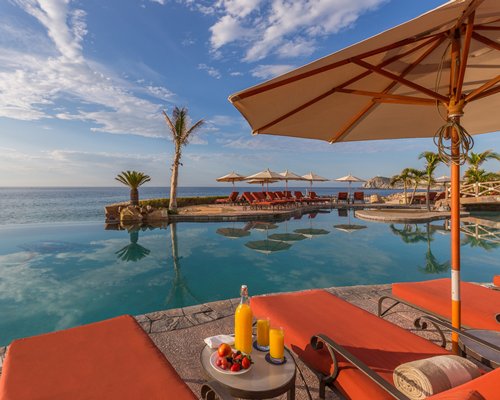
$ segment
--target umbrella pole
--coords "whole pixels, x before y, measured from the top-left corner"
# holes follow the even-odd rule
[[[460,277],[460,166],[458,162],[458,156],[459,152],[458,143],[458,132],[454,128],[452,131],[452,154],[456,161],[451,166],[451,269],[451,286],[452,306],[452,326],[457,329],[460,329],[461,323]],[[452,332],[452,349],[454,353],[458,354],[459,350],[458,343],[458,335]]]

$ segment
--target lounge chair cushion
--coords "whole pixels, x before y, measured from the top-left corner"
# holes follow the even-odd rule
[[[62,331],[23,339],[15,340],[8,349],[0,381],[0,400],[71,399],[75,400],[86,399],[131,399],[195,399],[195,396],[143,330],[131,316],[122,316],[112,319]]]
[[[500,391],[499,387],[500,377],[500,368],[498,368],[462,385],[430,397],[427,398],[430,400],[478,400],[482,398],[479,395],[488,400],[498,399]]]
[[[493,284],[498,287],[500,287],[500,275],[495,275],[493,278]]]
[[[474,284],[465,282],[461,282],[461,304],[462,308],[461,313],[462,323],[464,326],[479,329],[485,329],[500,330],[500,324],[495,320],[495,315],[500,312],[500,292]],[[396,283],[392,285],[392,293],[394,296],[419,307],[432,312],[448,320],[451,318],[451,283],[449,278],[421,282],[401,283]]]
[[[312,290],[304,292],[266,296],[256,296],[251,299],[251,305],[255,316],[269,317],[273,324],[284,327],[286,344],[309,365],[327,375],[332,367],[327,350],[314,351],[308,342],[313,335],[321,333],[325,334],[344,347],[393,385],[392,373],[397,366],[406,362],[442,354],[450,354],[446,350],[430,342],[349,303],[323,290]],[[337,386],[349,399],[390,399],[388,395],[360,371],[344,361],[339,361],[341,370],[337,380]]]

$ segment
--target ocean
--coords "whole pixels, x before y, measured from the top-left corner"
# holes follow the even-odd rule
[[[104,222],[104,206],[113,203],[129,200],[129,190],[125,187],[24,187],[14,188],[5,187],[0,189],[0,210],[2,210],[0,225],[72,222]],[[232,187],[178,187],[178,197],[217,196],[225,196],[231,192]],[[141,199],[164,198],[169,196],[169,187],[142,187],[139,192]],[[318,187],[313,188],[320,195],[335,195],[340,191],[347,191],[345,187]],[[377,189],[358,189],[368,193],[377,193],[383,196],[401,190]],[[256,187],[235,187],[239,192],[257,190]],[[301,190],[305,193],[306,187],[295,187],[290,190]],[[282,190],[285,188],[273,185],[271,190]]]

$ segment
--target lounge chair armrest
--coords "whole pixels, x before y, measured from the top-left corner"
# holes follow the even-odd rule
[[[317,334],[312,337],[310,341],[311,345],[315,350],[320,350],[325,344],[332,358],[334,366],[334,372],[329,376],[324,378],[325,384],[330,384],[334,382],[339,372],[338,368],[337,359],[335,353],[337,353],[363,373],[392,397],[399,400],[408,400],[410,399],[403,394],[381,377],[364,363],[343,347],[324,334]]]
[[[477,343],[496,351],[500,352],[500,347],[494,344],[481,339],[467,332],[467,330],[458,329],[454,327],[449,323],[432,316],[428,315],[424,315],[415,319],[414,324],[416,328],[425,330],[427,328],[427,324],[426,320],[430,322],[440,331],[439,325],[451,331],[456,333],[460,336],[466,337],[471,340]]]
[[[201,391],[201,398],[204,400],[213,400],[217,399],[222,400],[235,400],[229,393],[223,385],[216,381],[205,382],[202,386]]]

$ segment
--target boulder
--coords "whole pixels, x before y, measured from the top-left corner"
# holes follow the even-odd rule
[[[384,202],[380,196],[381,195],[376,194],[372,194],[371,196],[370,194],[370,203],[382,203]]]
[[[140,222],[143,220],[143,216],[141,213],[139,208],[134,206],[129,206],[127,207],[123,207],[120,211],[120,222],[121,222],[127,225],[136,222]]]
[[[151,221],[159,221],[168,220],[169,216],[168,215],[168,211],[165,207],[160,209],[152,209],[145,217],[146,221],[150,222]]]

